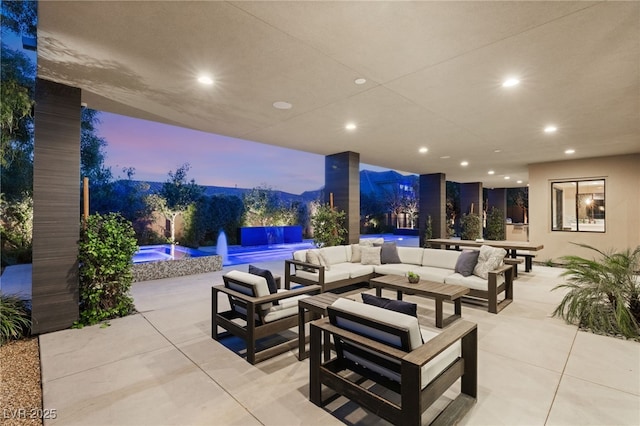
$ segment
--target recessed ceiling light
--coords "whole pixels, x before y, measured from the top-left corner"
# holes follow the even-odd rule
[[[350,130],[355,130],[357,127],[355,123],[347,123],[345,126],[346,129],[352,131]]]
[[[447,159],[451,158],[451,157],[447,155],[448,156],[441,156],[440,159]]]
[[[489,169],[488,174],[491,175],[495,174],[495,171],[494,170],[490,170]]]
[[[354,80],[354,83],[358,85],[360,85],[365,84],[367,80],[364,78],[358,78]]]
[[[573,149],[567,149],[566,151],[565,149],[565,154],[566,154],[570,155],[575,153],[575,150]]]
[[[459,164],[464,167],[468,166],[469,162],[468,164],[468,161],[463,161]]]
[[[503,87],[507,88],[508,87],[513,87],[519,85],[520,81],[519,79],[515,78],[511,77],[513,78],[509,78],[503,81],[502,86]]]
[[[205,85],[212,85],[214,82],[212,78],[206,75],[202,75],[198,77],[198,82]]]
[[[423,154],[428,152],[428,148],[426,147],[421,147],[419,150],[419,152]]]
[[[510,178],[510,176],[504,176],[505,181],[506,180],[509,180]]]
[[[517,182],[518,184],[522,184],[524,182],[522,180],[518,180]]]
[[[555,133],[557,131],[557,127],[553,125],[549,125],[545,127],[544,130],[545,133]]]
[[[495,151],[494,149],[494,153],[498,153],[502,151],[500,149],[496,149]]]
[[[273,107],[277,109],[286,110],[290,109],[292,108],[292,104],[288,102],[284,101],[277,101],[273,103]]]

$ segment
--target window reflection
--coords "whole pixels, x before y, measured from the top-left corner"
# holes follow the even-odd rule
[[[552,231],[599,232],[605,232],[605,180],[591,180],[552,182]]]

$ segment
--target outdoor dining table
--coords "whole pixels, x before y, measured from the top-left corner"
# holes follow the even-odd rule
[[[438,245],[443,246],[447,249],[451,249],[453,247],[458,250],[462,247],[481,247],[482,245],[486,245],[505,249],[510,257],[515,258],[517,250],[538,251],[545,247],[541,244],[536,244],[531,242],[521,241],[491,240],[466,240],[451,238],[437,238],[435,239],[428,239],[427,242],[431,245]]]

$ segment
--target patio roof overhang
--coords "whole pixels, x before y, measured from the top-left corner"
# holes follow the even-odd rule
[[[361,162],[419,174],[444,172],[449,180],[483,183],[485,187],[519,186],[515,180],[527,180],[527,164],[565,159],[614,155],[640,152],[640,3],[630,2],[186,2],[39,1],[38,77],[82,88],[82,101],[95,109],[326,155],[347,150],[360,153]],[[216,84],[206,88],[196,81],[199,73],[211,73]],[[517,76],[521,85],[507,89],[501,86],[503,78]],[[276,101],[288,101],[294,107],[283,111],[272,106]],[[551,123],[558,127],[556,134],[545,134],[542,129]],[[344,126],[352,120],[359,127],[350,133]],[[563,153],[568,147],[577,150],[571,158]],[[429,148],[427,155],[417,154],[422,146]],[[363,85],[354,84],[357,78],[367,79]],[[459,165],[464,159],[471,163],[467,168]]]

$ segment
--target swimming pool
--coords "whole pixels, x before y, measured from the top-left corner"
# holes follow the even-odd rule
[[[133,264],[155,262],[169,260],[178,260],[188,258],[208,256],[215,254],[186,247],[168,244],[161,245],[155,245],[141,246],[138,251],[133,255]]]

